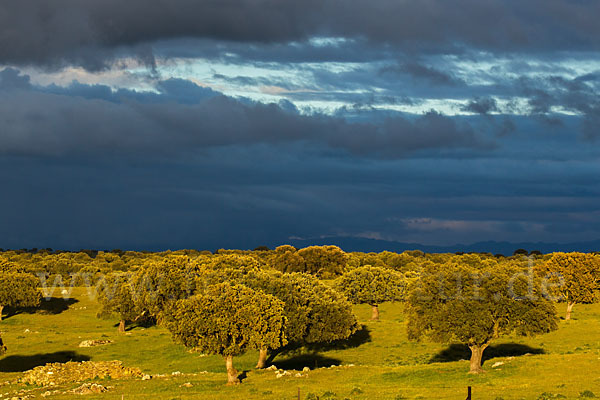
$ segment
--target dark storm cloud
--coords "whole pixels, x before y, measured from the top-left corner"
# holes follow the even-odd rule
[[[21,75],[19,70],[12,68],[6,68],[0,71],[0,89],[6,90],[17,89],[31,89],[30,77],[26,75]]]
[[[220,80],[240,86],[276,86],[283,89],[288,90],[294,90],[305,89],[304,87],[300,86],[282,78],[277,79],[266,77],[233,76],[226,76],[222,74],[213,74],[212,79]]]
[[[140,92],[124,89],[113,90],[110,86],[99,84],[89,85],[74,81],[67,87],[57,85],[53,84],[46,87],[37,87],[35,91],[43,93],[70,97],[81,97],[88,99],[104,100],[109,102],[120,103],[124,100],[128,100],[143,103],[166,103],[168,102],[186,104],[196,104],[208,99],[222,94],[211,89],[199,86],[188,80],[173,78],[163,80],[157,81],[155,86],[158,92]],[[2,72],[0,72],[1,79]]]
[[[157,57],[168,58],[198,58],[217,59],[225,63],[237,63],[241,62],[262,64],[269,63],[334,62],[366,62],[393,57],[399,51],[383,44],[379,46],[369,42],[364,38],[344,39],[316,43],[310,40],[288,42],[262,43],[249,43],[197,38],[163,40],[155,42],[152,47]]]
[[[580,116],[582,121],[581,129],[578,129],[586,140],[596,140],[600,135],[600,102],[598,94],[600,89],[596,72],[570,78],[554,75],[548,77],[530,78],[521,78],[514,82],[516,93],[526,98],[529,106],[529,115],[541,119],[549,125],[560,125],[563,124],[552,109],[559,108]]]
[[[458,124],[450,118],[431,112],[413,121],[399,116],[387,118],[383,124],[366,123],[350,123],[340,118],[318,115],[300,115],[287,105],[264,104],[237,100],[197,86],[190,82],[174,79],[159,82],[157,87],[165,94],[141,93],[124,90],[114,92],[100,85],[89,86],[76,83],[67,88],[47,87],[31,87],[27,78],[19,75],[12,68],[0,72],[0,120],[4,129],[0,132],[0,153],[5,154],[33,154],[60,155],[86,152],[91,153],[125,153],[171,155],[191,152],[211,147],[263,143],[305,142],[368,157],[398,158],[419,150],[434,149],[487,148],[491,146],[485,138],[476,135],[467,124]]]
[[[525,115],[509,117],[515,131],[494,140],[492,149],[484,134],[492,117],[501,122],[507,115],[476,115],[447,117],[434,112],[412,117],[382,110],[357,111],[353,118],[299,115],[291,104],[265,105],[229,98],[185,80],[159,80],[156,94],[112,89],[106,86],[75,83],[65,88],[36,86],[14,69],[0,70],[0,180],[3,190],[0,200],[0,247],[109,248],[156,249],[189,247],[213,250],[220,247],[253,248],[259,245],[284,243],[290,236],[317,237],[324,235],[375,236],[413,242],[473,242],[483,239],[565,241],[582,240],[600,236],[600,191],[599,148],[574,139],[583,117],[560,116],[561,126],[550,129],[538,120]],[[579,98],[585,88],[551,79],[529,82],[529,86]]]
[[[491,98],[487,98],[481,99],[482,98],[477,98],[470,101],[467,105],[463,107],[463,110],[466,111],[475,113],[480,114],[487,114],[491,112],[495,112],[498,111],[497,103],[495,99]]]
[[[420,79],[427,81],[433,85],[445,85],[454,86],[463,83],[458,80],[449,74],[440,71],[433,67],[414,62],[405,62],[395,66],[387,66],[380,69],[379,73],[384,74],[390,73],[397,74],[403,74],[413,78]]]
[[[83,65],[90,69],[102,68],[107,60],[122,51],[124,46],[135,46],[135,55],[148,64],[153,64],[153,53],[148,44],[158,40],[193,37],[256,43],[281,43],[304,40],[318,35],[363,38],[375,43],[387,43],[410,51],[426,49],[459,52],[463,45],[491,51],[513,51],[596,50],[600,41],[600,27],[596,21],[600,11],[600,3],[584,0],[497,0],[487,1],[475,0],[408,2],[393,0],[307,0],[303,1],[249,0],[226,1],[162,0],[158,1],[132,0],[125,2],[114,0],[95,1],[59,0],[48,2],[37,0],[3,1],[0,7],[0,63],[59,66],[66,62]]]
[[[547,161],[543,152],[527,152],[536,142],[524,134],[517,143],[508,143],[500,158],[375,160],[322,156],[292,145],[244,146],[211,149],[199,157],[157,162],[145,156],[102,159],[72,156],[59,159],[8,157],[0,158],[0,181],[5,189],[0,197],[0,236],[3,247],[131,248],[140,249],[189,248],[214,249],[222,247],[253,248],[262,244],[280,244],[291,236],[347,235],[360,236],[366,231],[405,241],[477,241],[490,236],[498,240],[579,240],[600,235],[599,177],[596,156],[579,160]],[[579,151],[572,143],[567,150]]]

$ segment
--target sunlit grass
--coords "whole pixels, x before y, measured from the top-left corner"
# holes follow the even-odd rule
[[[97,304],[88,298],[84,289],[76,289],[73,294],[78,301],[61,313],[21,313],[7,317],[0,325],[8,352],[0,361],[0,383],[18,378],[23,370],[46,362],[90,359],[94,361],[120,360],[127,366],[137,367],[150,375],[167,374],[166,378],[147,380],[102,381],[104,385],[115,386],[110,392],[99,395],[89,395],[84,398],[122,399],[144,398],[175,399],[297,399],[299,388],[301,399],[311,398],[310,393],[320,398],[343,399],[465,399],[467,386],[473,386],[474,399],[538,399],[543,392],[577,399],[585,389],[600,395],[600,305],[577,305],[571,322],[561,322],[559,330],[536,338],[509,337],[494,343],[484,364],[485,373],[480,376],[468,375],[467,353],[460,347],[425,342],[419,343],[409,342],[406,337],[406,327],[401,304],[385,304],[381,306],[381,321],[370,322],[370,306],[358,306],[355,311],[366,328],[347,348],[305,349],[277,356],[273,363],[280,367],[300,369],[305,366],[313,369],[301,378],[290,376],[277,379],[273,371],[254,371],[257,354],[251,353],[235,358],[235,365],[241,371],[248,371],[243,384],[236,387],[225,387],[226,378],[223,359],[217,356],[201,356],[173,343],[168,332],[160,327],[135,327],[125,335],[117,334],[116,320],[97,319]],[[109,339],[115,341],[111,345],[89,348],[78,348],[78,344],[85,339]],[[11,392],[24,385],[0,386],[0,394]],[[348,367],[324,368],[332,363]],[[49,389],[35,389],[36,397]],[[70,398],[74,395],[58,395],[50,398]],[[60,388],[64,390],[79,386],[72,384]],[[500,367],[492,368],[495,362],[505,362]],[[185,375],[171,376],[176,370]],[[181,386],[189,381],[191,387]]]

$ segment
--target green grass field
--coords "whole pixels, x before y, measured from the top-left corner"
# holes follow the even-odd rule
[[[166,377],[144,380],[98,380],[102,385],[115,387],[106,393],[82,396],[89,399],[290,399],[311,399],[465,399],[467,386],[473,386],[473,399],[514,399],[589,398],[593,393],[600,398],[600,305],[577,305],[574,311],[574,319],[567,323],[561,321],[559,331],[535,338],[505,338],[486,350],[484,368],[487,372],[479,376],[468,375],[468,352],[460,345],[408,342],[401,303],[381,305],[381,321],[369,322],[371,308],[358,306],[356,312],[364,326],[363,330],[347,343],[315,349],[302,349],[291,353],[278,355],[273,362],[278,368],[301,370],[305,366],[312,369],[302,377],[288,376],[277,378],[274,371],[254,371],[257,354],[249,353],[235,359],[236,369],[247,372],[242,384],[234,387],[225,386],[226,377],[223,358],[187,352],[182,346],[173,343],[168,332],[160,327],[133,327],[126,336],[117,334],[116,320],[104,320],[96,318],[98,307],[95,301],[89,299],[85,289],[77,287],[73,293],[76,302],[67,303],[57,298],[35,313],[19,313],[5,317],[0,326],[8,352],[0,361],[0,398],[11,398],[16,390],[26,388],[37,398],[49,389],[13,383],[26,370],[49,362],[121,360],[125,366],[136,367],[151,375],[166,374]],[[114,344],[90,348],[77,348],[80,342],[89,339],[114,339]],[[77,395],[58,394],[47,398],[71,398]],[[80,385],[71,384],[59,387],[63,391]],[[500,367],[491,368],[496,362],[505,362]],[[183,374],[173,376],[177,370]]]

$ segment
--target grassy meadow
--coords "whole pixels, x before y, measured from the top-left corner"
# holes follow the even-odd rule
[[[600,393],[600,305],[577,305],[571,322],[561,321],[559,330],[546,335],[533,338],[509,337],[494,343],[484,354],[484,374],[477,376],[467,374],[469,351],[460,345],[408,342],[402,304],[382,304],[381,321],[369,322],[371,310],[369,306],[356,306],[356,313],[364,327],[351,340],[319,348],[301,349],[278,355],[272,362],[279,368],[293,370],[312,369],[301,377],[289,375],[277,379],[275,371],[254,371],[257,354],[252,352],[234,359],[236,369],[247,372],[242,384],[234,387],[225,386],[226,376],[222,357],[189,353],[184,347],[173,343],[168,332],[160,327],[130,327],[126,335],[118,334],[115,320],[97,319],[98,306],[84,288],[75,288],[69,302],[56,298],[42,304],[41,310],[15,313],[8,311],[0,325],[8,352],[0,361],[0,394],[5,398],[11,398],[11,393],[22,388],[33,389],[30,393],[37,398],[52,388],[38,388],[15,383],[25,370],[51,362],[121,360],[125,366],[137,367],[149,375],[167,375],[149,380],[98,380],[102,385],[114,387],[108,392],[84,397],[108,399],[298,399],[298,390],[302,399],[465,399],[467,386],[473,386],[473,399],[516,399],[587,398]],[[90,339],[111,339],[113,344],[89,348],[78,348],[79,342]],[[44,398],[71,398],[76,395],[59,393]],[[74,388],[80,384],[72,384],[59,387],[62,391]],[[505,364],[493,368],[498,361]]]

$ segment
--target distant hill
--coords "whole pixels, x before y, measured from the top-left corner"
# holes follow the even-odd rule
[[[580,251],[585,252],[600,251],[600,240],[584,242],[562,243],[529,242],[515,243],[508,242],[486,241],[466,245],[464,244],[459,244],[448,246],[425,245],[417,243],[406,243],[373,239],[350,237],[329,237],[327,238],[305,239],[294,239],[282,244],[289,244],[299,248],[315,245],[336,245],[348,252],[354,251],[367,252],[379,252],[383,251],[402,252],[406,250],[419,250],[429,253],[481,252],[488,252],[494,254],[512,255],[515,250],[521,248],[529,251],[538,250],[544,253],[549,253],[559,251]]]

